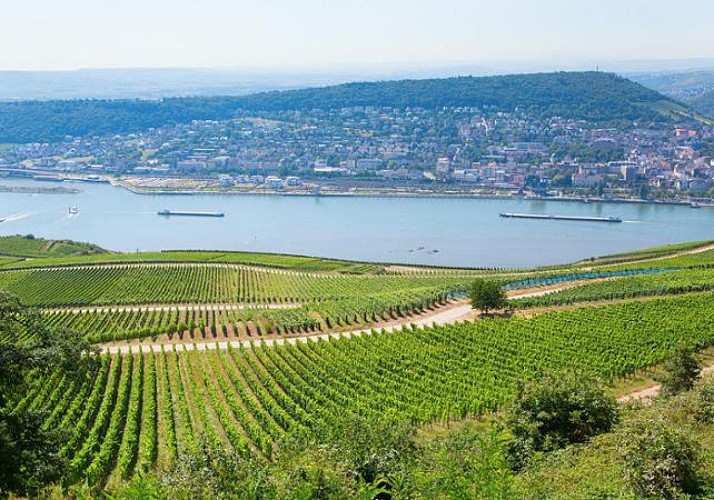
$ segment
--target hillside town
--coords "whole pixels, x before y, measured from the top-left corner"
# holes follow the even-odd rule
[[[328,111],[238,112],[236,119],[225,121],[196,121],[129,134],[75,138],[59,142],[7,145],[0,149],[0,174],[50,180],[71,177],[112,181],[138,191],[165,190],[218,190],[231,192],[376,193],[407,187],[429,193],[486,194],[533,196],[706,201],[714,197],[714,127],[711,122],[614,123],[607,127],[581,120],[533,117],[525,109],[508,113],[479,108],[445,108],[434,110],[415,108],[355,107]]]

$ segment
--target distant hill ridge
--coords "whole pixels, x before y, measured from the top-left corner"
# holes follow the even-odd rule
[[[534,116],[580,119],[606,124],[629,122],[661,122],[689,116],[689,109],[657,92],[614,74],[595,72],[562,72],[488,77],[458,77],[442,79],[407,80],[344,84],[326,87],[284,91],[274,91],[234,97],[192,97],[163,99],[158,101],[122,100],[21,101],[0,103],[0,143],[53,142],[68,136],[79,136],[137,132],[151,128],[203,119],[222,120],[234,117],[236,110],[261,111],[328,109],[363,106],[375,106],[436,108],[443,107],[486,107],[501,111],[526,110]]]

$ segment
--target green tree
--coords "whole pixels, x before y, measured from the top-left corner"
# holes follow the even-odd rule
[[[658,379],[662,386],[662,392],[664,395],[671,396],[693,388],[701,373],[701,364],[692,348],[681,346],[677,350],[664,364],[665,373]]]
[[[39,314],[23,306],[17,297],[0,290],[0,337],[10,340],[0,345],[0,494],[10,492],[22,495],[32,494],[48,483],[61,477],[65,465],[57,453],[63,437],[59,431],[42,429],[44,415],[34,411],[15,411],[16,404],[26,393],[31,380],[45,375],[53,370],[64,370],[70,376],[86,376],[88,366],[95,361],[93,356],[87,356],[91,348],[78,333],[62,329],[52,331],[45,327]],[[21,343],[11,341],[18,338],[32,339]]]
[[[649,198],[650,194],[650,188],[649,186],[646,182],[641,184],[639,190],[638,195],[640,199],[645,200]]]
[[[601,382],[582,373],[570,372],[548,374],[538,382],[519,383],[514,401],[508,409],[503,424],[506,430],[511,436],[509,447],[512,460],[516,468],[523,467],[535,453],[552,451],[573,443],[583,443],[598,434],[609,431],[618,419],[618,408],[615,400],[605,395],[604,388]]]
[[[491,310],[496,310],[504,308],[507,304],[506,293],[498,282],[489,280],[479,279],[473,282],[469,290],[469,295],[473,309],[478,309],[487,314]]]

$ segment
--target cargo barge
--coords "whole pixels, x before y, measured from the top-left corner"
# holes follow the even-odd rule
[[[174,211],[165,209],[158,211],[158,215],[165,216],[184,216],[207,217],[224,217],[224,212],[212,212],[190,211]]]
[[[556,220],[574,221],[593,222],[621,223],[623,219],[615,217],[598,217],[576,216],[553,215],[543,214],[529,214],[507,213],[500,213],[500,217],[509,218],[535,219]]]

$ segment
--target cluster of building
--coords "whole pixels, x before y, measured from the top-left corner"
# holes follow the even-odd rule
[[[305,181],[376,181],[390,183],[425,183],[438,190],[441,186],[460,185],[493,189],[527,190],[542,193],[583,190],[592,194],[615,190],[636,194],[661,193],[710,194],[714,183],[714,128],[711,124],[688,122],[677,128],[667,121],[648,124],[628,124],[615,128],[605,128],[600,124],[550,117],[531,116],[523,110],[507,113],[478,108],[445,108],[436,110],[358,107],[329,111],[290,111],[241,114],[229,121],[200,121],[129,134],[69,139],[59,143],[17,145],[1,153],[0,168],[13,171],[36,170],[122,176],[217,178],[222,185],[263,184],[275,189],[300,185]]]

